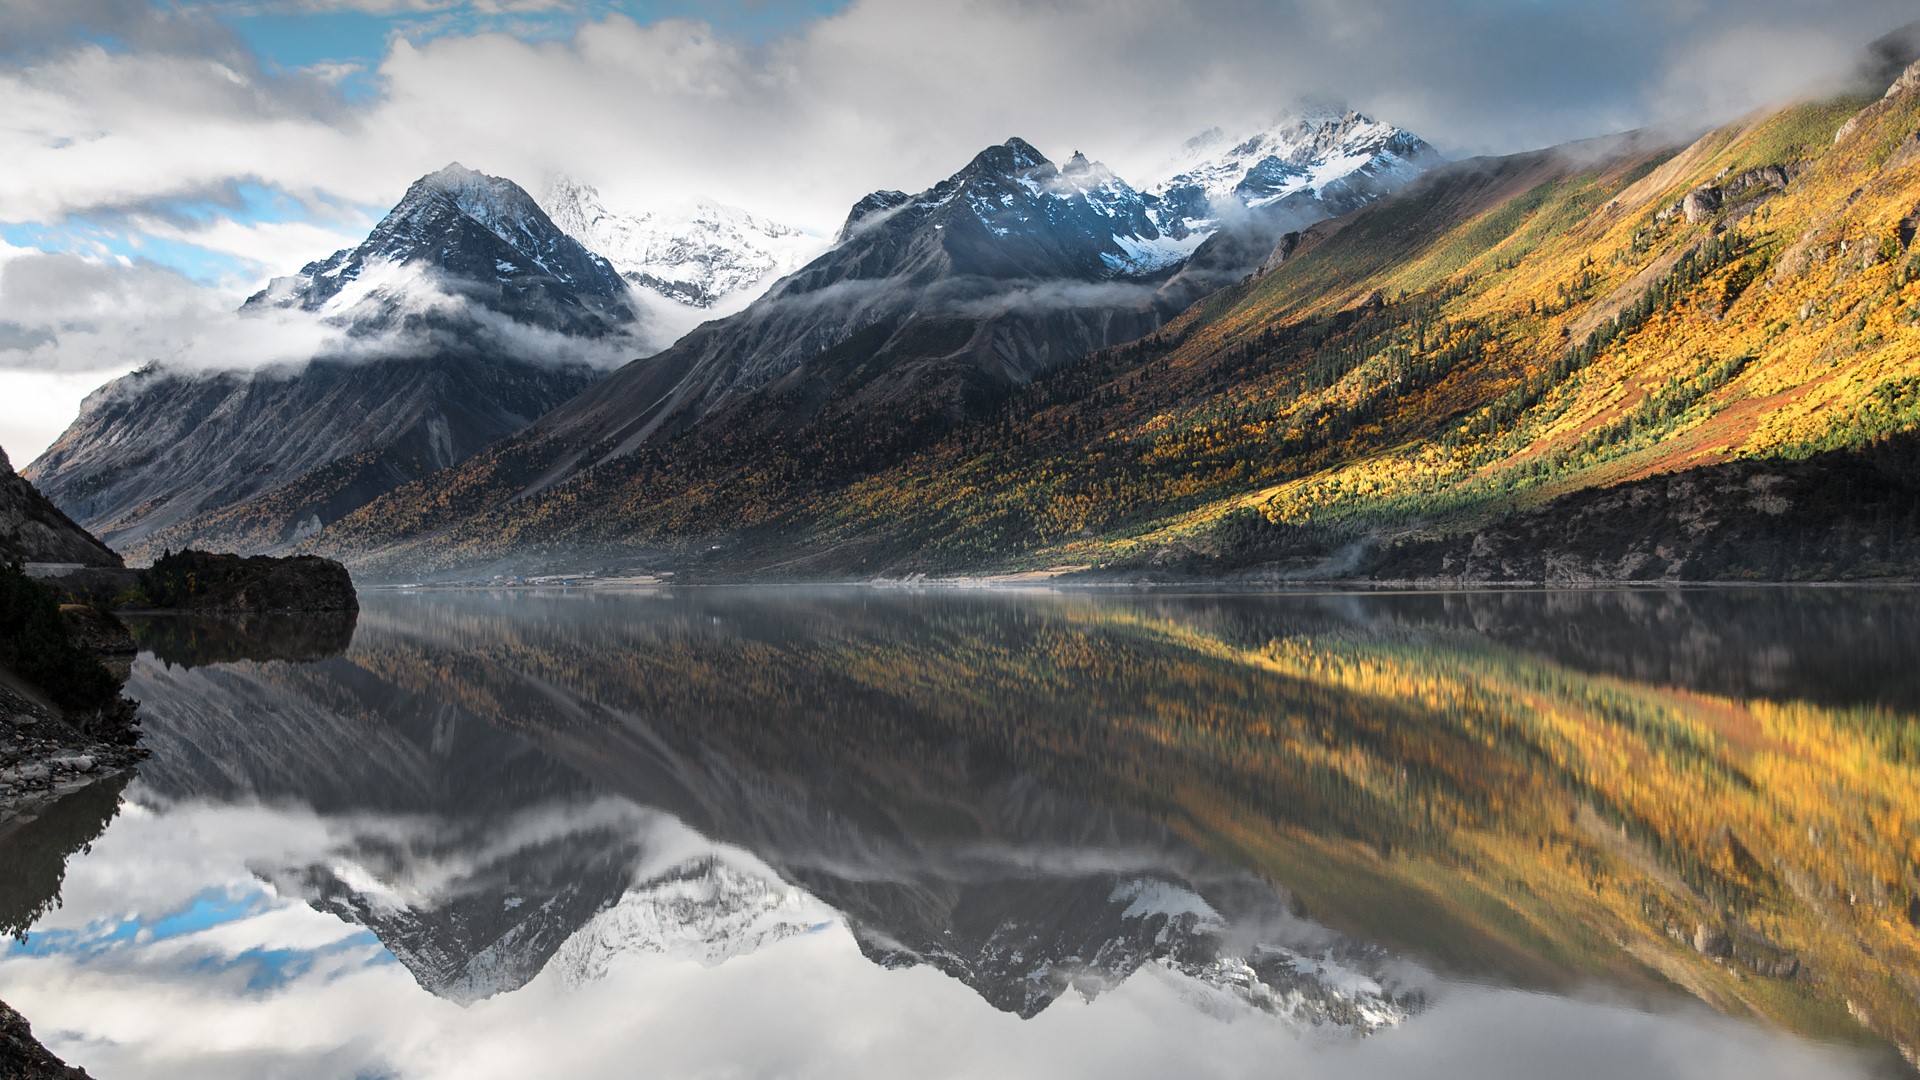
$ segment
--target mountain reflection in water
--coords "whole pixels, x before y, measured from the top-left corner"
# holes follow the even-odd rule
[[[292,634],[291,660],[265,660],[243,640],[172,625],[151,629],[128,692],[143,701],[152,758],[92,853],[67,860],[64,903],[0,960],[0,993],[97,1075],[460,1075],[645,1071],[1195,1074],[1696,1076],[1898,1073],[1920,1039],[1920,689],[1908,647],[1920,634],[1920,595],[1857,590],[1180,597],[796,590],[371,597],[346,635]]]

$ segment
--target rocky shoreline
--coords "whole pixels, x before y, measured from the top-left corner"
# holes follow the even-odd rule
[[[20,820],[32,817],[39,809],[94,782],[127,772],[146,756],[146,751],[135,744],[138,729],[130,724],[118,730],[95,736],[69,725],[50,708],[13,686],[0,685],[0,841]]]

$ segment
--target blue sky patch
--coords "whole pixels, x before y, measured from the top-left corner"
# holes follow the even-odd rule
[[[79,930],[30,931],[25,940],[7,942],[0,952],[37,957],[64,955],[87,959],[133,944],[145,934],[147,940],[160,940],[187,935],[256,915],[270,909],[272,902],[266,891],[258,889],[239,893],[210,889],[196,896],[184,909],[148,921],[138,916],[117,923],[97,922]]]
[[[81,217],[53,225],[20,222],[0,223],[0,239],[10,245],[95,258],[119,256],[134,262],[145,262],[174,271],[201,285],[216,285],[259,277],[259,268],[246,259],[179,240],[165,239],[121,227],[103,224]]]
[[[586,0],[551,11],[534,13],[483,12],[461,3],[437,12],[378,15],[361,12],[263,13],[229,13],[219,19],[258,52],[269,71],[288,73],[322,65],[347,64],[359,68],[341,83],[342,94],[352,101],[377,94],[374,74],[394,35],[419,44],[442,36],[499,32],[528,40],[565,40],[586,22],[621,14],[643,25],[670,19],[695,19],[709,23],[722,32],[759,43],[796,31],[814,20],[841,12],[850,0]]]

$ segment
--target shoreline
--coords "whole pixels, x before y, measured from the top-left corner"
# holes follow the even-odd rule
[[[135,743],[120,743],[94,737],[69,725],[50,705],[23,691],[17,679],[7,672],[0,679],[0,841],[5,839],[65,798],[92,785],[131,773],[148,752]]]

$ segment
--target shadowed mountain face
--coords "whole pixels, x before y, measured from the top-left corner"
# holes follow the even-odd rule
[[[559,228],[529,194],[511,181],[478,173],[456,163],[417,181],[361,244],[305,266],[298,275],[274,279],[267,288],[249,299],[242,310],[294,309],[331,316],[358,337],[442,322],[457,333],[473,309],[570,336],[597,337],[625,329],[635,316],[627,286],[610,264]],[[435,289],[472,305],[435,305]]]
[[[453,166],[419,180],[363,243],[275,281],[245,304],[239,318],[323,342],[312,360],[243,373],[154,364],[110,384],[86,399],[78,419],[27,471],[56,503],[115,547],[145,554],[193,545],[245,552],[272,551],[298,540],[401,484],[458,462],[572,396],[597,376],[581,359],[594,349],[612,348],[618,356],[635,317],[627,285],[609,265],[556,227],[526,193],[510,182]]]
[[[378,360],[316,360],[291,371],[180,373],[150,366],[91,395],[74,425],[34,463],[33,473],[58,503],[121,549],[155,555],[160,547],[198,546],[245,552],[272,551],[312,533],[402,483],[458,462],[577,392],[594,377],[584,367],[548,367],[472,354],[438,353],[431,356]]]

